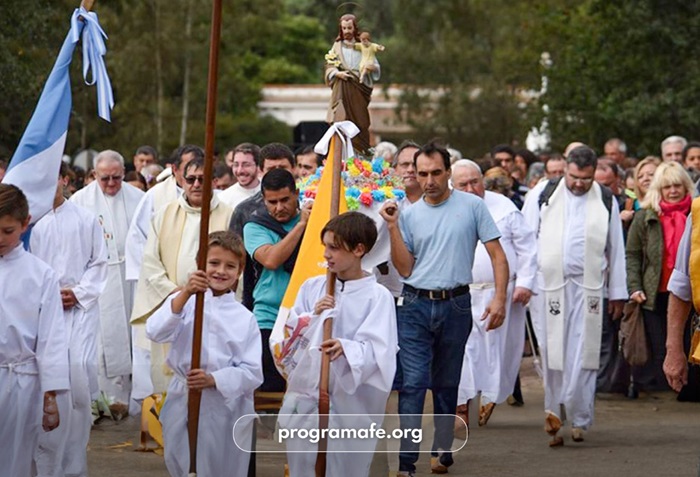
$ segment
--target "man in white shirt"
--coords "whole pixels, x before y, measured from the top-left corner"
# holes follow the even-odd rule
[[[218,197],[223,203],[235,210],[238,204],[257,193],[260,189],[260,170],[258,166],[260,158],[260,149],[257,145],[250,143],[242,143],[235,147],[233,151],[233,162],[232,169],[237,182],[232,186],[220,193]]]

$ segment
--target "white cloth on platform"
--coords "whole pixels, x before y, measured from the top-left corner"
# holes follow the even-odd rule
[[[134,217],[135,210],[144,195],[142,191],[126,183],[123,184],[119,192],[113,196],[108,196],[103,193],[97,180],[72,196],[70,201],[93,212],[102,226],[104,239],[107,247],[108,265],[108,277],[104,293],[99,297],[100,320],[100,340],[98,341],[99,383],[100,390],[112,401],[128,404],[131,387],[130,378],[131,370],[131,333],[128,325],[129,315],[133,301],[133,283],[125,280],[125,259],[124,255],[127,231]]]
[[[600,347],[601,333],[597,334],[595,343],[591,331],[585,330],[585,308],[591,308],[592,303],[585,303],[587,292],[583,287],[586,264],[592,258],[597,259],[602,257],[587,257],[584,251],[588,235],[598,233],[588,219],[591,213],[600,214],[588,209],[599,206],[588,201],[590,191],[582,196],[576,196],[567,189],[561,191],[557,200],[565,200],[560,232],[556,239],[541,232],[541,212],[539,204],[539,197],[547,183],[545,182],[536,186],[528,195],[523,210],[526,221],[532,229],[538,231],[538,251],[539,261],[536,287],[539,293],[530,300],[530,310],[542,357],[545,389],[545,410],[561,418],[560,406],[564,405],[572,426],[586,429],[592,424],[597,369],[589,369],[585,363],[585,356],[590,356],[592,347]],[[604,255],[599,262],[600,268],[599,272],[607,286],[602,289],[610,300],[627,300],[624,242],[617,201],[613,200],[609,216],[606,208],[603,216],[609,221],[605,243]],[[561,293],[564,306],[554,300],[547,303],[544,274],[552,271],[542,270],[542,250],[550,251],[561,245],[562,269],[564,284]],[[561,369],[549,361],[548,351],[554,344],[562,358]],[[548,315],[561,317],[553,330]],[[598,187],[594,182],[591,190]],[[552,240],[562,241],[555,244]]]
[[[97,343],[99,335],[99,314],[98,299],[104,289],[107,278],[107,258],[102,229],[94,215],[87,210],[70,202],[66,201],[57,208],[46,214],[33,228],[30,241],[31,252],[48,264],[56,272],[61,289],[71,289],[78,301],[77,305],[63,312],[68,340],[68,348],[70,367],[70,391],[61,397],[59,404],[61,425],[52,432],[40,434],[35,460],[39,477],[54,476],[87,476],[87,447],[92,420],[91,411],[91,400],[98,394],[97,375]]]
[[[44,392],[67,390],[69,386],[68,344],[58,282],[55,272],[41,260],[25,251],[21,244],[5,255],[0,257],[0,465],[2,475],[13,476],[30,476],[32,456],[42,425]]]
[[[459,388],[458,403],[463,404],[481,392],[481,404],[492,403],[500,404],[512,393],[519,371],[525,334],[525,307],[511,302],[515,286],[533,290],[537,268],[535,234],[525,222],[522,214],[509,198],[486,190],[484,201],[501,234],[500,242],[506,255],[511,277],[507,288],[506,317],[502,326],[494,330],[486,331],[487,322],[479,319],[495,294],[495,282],[490,258],[482,242],[477,245],[472,272],[474,282],[469,286],[472,302],[473,327],[467,343]]]
[[[257,323],[251,312],[238,303],[233,292],[216,297],[209,290],[205,293],[202,341],[201,368],[215,378],[216,387],[202,390],[197,447],[197,476],[247,476],[250,454],[236,447],[233,436],[234,424],[241,416],[254,413],[253,391],[263,382],[261,338]],[[163,431],[166,465],[171,475],[177,477],[187,477],[189,467],[189,450],[187,424],[187,399],[186,373],[191,369],[195,298],[191,296],[180,314],[172,313],[173,295],[147,320],[146,329],[148,338],[159,343],[172,343],[166,362],[174,372],[176,378],[171,380],[165,402],[160,414]],[[236,426],[236,442],[245,449],[251,449],[253,421],[249,420]]]
[[[260,184],[253,188],[248,189],[244,188],[238,183],[237,183],[223,191],[219,192],[218,196],[219,200],[230,207],[234,210],[236,209],[237,205],[256,194],[260,189]]]
[[[344,354],[330,364],[330,397],[331,429],[334,425],[334,414],[355,414],[353,422],[336,423],[342,428],[369,429],[373,422],[379,429],[395,373],[398,347],[394,301],[388,290],[377,283],[373,274],[359,279],[336,283],[335,294],[336,308],[330,312],[334,315],[332,336],[341,342]],[[315,305],[326,293],[326,276],[310,278],[301,287],[286,325],[288,338],[282,343],[270,343],[270,345],[281,344],[284,349],[294,349],[287,356],[288,387],[280,413],[279,424],[281,428],[308,427],[317,419],[321,357],[319,346],[322,340],[323,321],[327,313],[312,315]],[[327,476],[342,475],[348,477],[367,477],[376,443],[373,439],[346,441],[328,440]],[[314,475],[317,445],[306,440],[286,440],[291,477]],[[359,453],[336,452],[351,449],[363,451]]]

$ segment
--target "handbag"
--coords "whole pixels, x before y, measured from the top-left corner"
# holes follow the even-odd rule
[[[631,366],[641,366],[647,363],[648,359],[648,349],[641,304],[634,301],[630,301],[624,305],[619,334],[620,348],[625,359]]]

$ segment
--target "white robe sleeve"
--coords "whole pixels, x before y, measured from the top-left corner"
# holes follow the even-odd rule
[[[251,316],[246,334],[246,346],[242,355],[233,357],[234,365],[217,370],[211,373],[215,380],[216,384],[216,388],[224,397],[228,403],[243,395],[247,394],[253,391],[261,385],[263,381],[262,362],[261,358],[262,354],[262,349],[260,332],[254,318]]]
[[[629,297],[626,282],[625,248],[622,228],[622,224],[619,213],[619,208],[617,200],[613,197],[608,235],[607,251],[608,255],[608,300],[625,300]]]
[[[168,278],[168,274],[160,257],[158,231],[155,219],[151,221],[150,229],[143,256],[143,261],[141,271],[141,277],[146,280],[158,296],[159,301],[163,300],[171,294],[178,286]]]
[[[78,284],[72,289],[81,307],[86,310],[95,304],[105,288],[108,274],[107,253],[103,237],[102,229],[97,220],[93,220],[92,235],[90,238],[92,245],[91,256],[86,269]]]
[[[65,390],[70,388],[68,354],[68,339],[58,283],[56,275],[52,272],[46,276],[41,292],[41,305],[37,332],[36,357],[41,386],[41,392],[56,390]]]
[[[536,240],[539,234],[540,218],[540,210],[539,199],[548,181],[543,181],[535,186],[527,195],[522,211],[525,223],[528,225],[535,235]]]
[[[143,256],[147,240],[151,219],[153,215],[153,194],[146,193],[140,201],[134,213],[134,217],[129,227],[126,240],[125,261],[125,273],[126,280],[138,281]]]
[[[535,280],[537,269],[537,243],[534,231],[531,228],[526,222],[524,216],[520,211],[516,211],[508,215],[509,225],[511,229],[512,243],[517,257],[516,278],[516,287],[522,287],[532,291],[535,285]]]
[[[193,297],[187,302],[180,313],[174,313],[172,310],[172,301],[177,294],[167,298],[163,305],[156,310],[149,318],[146,322],[146,334],[149,339],[158,343],[174,342],[183,329],[185,317],[190,310]]]
[[[390,325],[396,322],[395,306],[391,295],[385,289],[386,293],[376,293],[376,304],[372,308],[355,335],[352,339],[339,338],[343,348],[343,354],[331,364],[331,369],[343,390],[349,394],[354,394],[361,385],[370,384],[384,391],[390,391],[396,369],[396,354],[398,350],[397,341],[396,327]],[[379,372],[379,379],[373,379],[370,383],[370,378]]]

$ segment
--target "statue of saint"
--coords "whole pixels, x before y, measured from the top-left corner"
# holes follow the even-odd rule
[[[374,82],[380,79],[380,66],[375,56],[372,60],[363,62],[363,55],[367,59],[368,54],[364,54],[361,47],[360,33],[357,27],[356,18],[353,14],[344,14],[339,21],[339,33],[334,44],[325,57],[326,62],[324,80],[331,87],[332,93],[327,116],[327,122],[331,123],[346,120],[350,120],[358,126],[360,132],[353,140],[353,146],[359,153],[369,150],[369,133],[370,119],[368,109]]]

